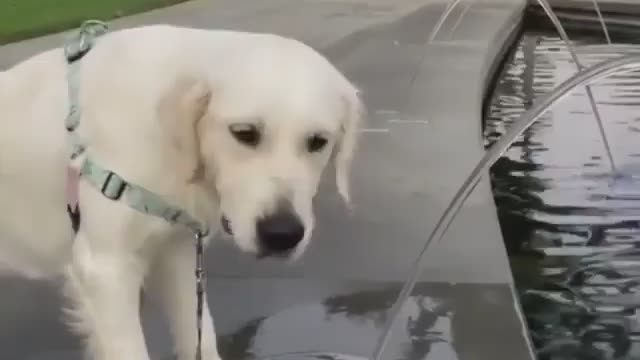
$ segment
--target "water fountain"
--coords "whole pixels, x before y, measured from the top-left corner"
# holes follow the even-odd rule
[[[517,138],[541,116],[566,96],[574,89],[585,86],[590,105],[601,135],[614,177],[620,178],[597,106],[590,85],[599,79],[615,73],[631,71],[640,67],[640,56],[625,56],[621,58],[605,61],[588,69],[583,67],[562,25],[547,0],[536,0],[553,23],[569,51],[578,69],[578,73],[560,85],[555,90],[536,100],[532,107],[526,112],[519,119],[485,154],[465,180],[441,216],[413,265],[409,276],[390,311],[390,315],[371,358],[373,360],[382,360],[386,343],[389,339],[394,322],[411,293],[421,272],[424,258],[432,243],[439,240],[443,237],[467,198],[472,192],[480,179]],[[446,8],[429,38],[429,43],[434,40],[436,35],[459,1],[452,1]],[[594,7],[601,24],[607,43],[611,45],[611,39],[597,0],[593,0]]]
[[[583,70],[584,67],[581,62],[567,34],[558,17],[556,16],[547,0],[536,0],[543,9],[555,27],[568,50],[576,66],[578,71]],[[612,152],[597,105],[590,86],[585,86],[587,96],[595,119],[599,129],[604,147],[612,169],[612,173],[618,175],[618,169],[616,166]],[[609,40],[608,31],[597,4],[597,0],[593,0],[595,5],[606,35]]]

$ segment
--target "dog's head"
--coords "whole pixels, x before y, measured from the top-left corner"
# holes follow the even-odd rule
[[[329,162],[334,161],[338,191],[348,205],[349,199],[348,175],[363,109],[356,88],[325,59],[310,48],[296,42],[287,42],[282,46],[239,57],[231,57],[224,72],[216,71],[214,76],[186,87],[181,104],[188,110],[188,114],[174,130],[177,148],[182,152],[181,167],[191,180],[201,182],[212,188],[219,200],[222,226],[241,249],[262,256],[282,256],[295,258],[303,252],[310,239],[314,223],[312,201],[317,192],[322,174]]]

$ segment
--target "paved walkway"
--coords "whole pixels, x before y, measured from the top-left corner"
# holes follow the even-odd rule
[[[309,252],[298,264],[286,265],[273,261],[257,261],[222,243],[214,245],[209,257],[211,304],[226,360],[294,351],[323,350],[368,356],[374,345],[383,318],[410,266],[441,212],[482,153],[481,130],[481,106],[487,77],[504,44],[514,35],[525,0],[489,0],[463,1],[453,12],[432,44],[428,37],[447,3],[443,0],[334,0],[233,0],[195,1],[114,22],[117,27],[163,22],[189,26],[267,31],[295,37],[321,50],[362,89],[371,116],[355,166],[353,182],[356,213],[349,219],[337,198],[325,188],[318,200],[318,232]],[[488,182],[481,182],[444,239],[430,250],[420,285],[398,323],[385,358],[420,360],[528,360],[532,358],[512,288],[512,279]],[[63,329],[55,311],[60,302],[51,286],[8,280],[0,284],[3,294],[0,303],[0,344],[1,357],[14,360],[79,360],[78,342]],[[0,69],[36,52],[62,43],[60,34],[0,47]],[[152,353],[159,357],[167,355],[168,341],[161,319],[152,307],[144,320]]]
[[[394,20],[410,13],[426,2],[422,0],[262,0],[258,1],[246,0],[194,0],[173,6],[116,20],[110,23],[113,28],[127,27],[158,23],[166,23],[183,26],[206,28],[217,28],[272,32],[293,37],[320,48],[326,47],[359,30]],[[22,59],[42,50],[61,45],[64,40],[65,32],[0,47],[0,69],[5,68]]]

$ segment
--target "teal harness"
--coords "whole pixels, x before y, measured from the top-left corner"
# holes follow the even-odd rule
[[[122,201],[131,208],[143,213],[164,219],[171,224],[182,225],[192,232],[195,240],[197,257],[196,266],[197,323],[198,337],[196,356],[197,360],[201,358],[201,336],[204,286],[203,253],[203,240],[209,233],[209,229],[192,217],[184,210],[166,202],[162,197],[134,183],[128,181],[116,173],[103,167],[91,159],[86,152],[87,146],[75,131],[80,123],[81,113],[79,106],[79,75],[80,59],[90,51],[98,37],[108,32],[108,25],[102,21],[91,20],[83,23],[78,32],[66,45],[64,51],[68,66],[67,80],[68,84],[69,110],[65,124],[72,144],[71,163],[79,159],[80,155],[84,155],[76,175],[72,169],[70,174],[85,180],[99,190],[102,195],[113,201]],[[74,204],[67,204],[73,227],[76,232],[80,224],[80,215],[77,198]],[[77,191],[77,185],[71,185],[72,191]]]
[[[178,224],[188,228],[194,235],[207,236],[208,228],[192,217],[184,210],[170,204],[158,195],[138,185],[128,181],[113,171],[106,169],[91,159],[86,153],[86,145],[75,131],[79,125],[81,116],[78,99],[79,91],[79,77],[80,59],[91,50],[96,38],[108,32],[108,25],[102,22],[92,20],[83,23],[78,33],[65,47],[65,54],[69,67],[67,76],[69,89],[69,111],[65,124],[70,136],[72,144],[71,161],[76,160],[80,155],[85,154],[79,169],[80,178],[87,181],[100,191],[102,195],[111,200],[122,201],[132,208],[146,214],[162,218],[172,224]]]

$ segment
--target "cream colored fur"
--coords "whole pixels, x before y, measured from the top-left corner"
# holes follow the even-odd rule
[[[362,109],[356,89],[321,55],[296,40],[265,34],[203,30],[156,25],[112,32],[101,38],[93,50],[81,60],[80,104],[83,114],[78,132],[88,144],[88,155],[107,168],[159,194],[217,229],[223,212],[233,225],[233,240],[243,251],[256,252],[255,220],[275,206],[279,194],[288,193],[306,228],[305,236],[292,257],[300,256],[309,241],[314,223],[312,201],[325,166],[334,157],[339,191],[348,200],[347,178]],[[61,48],[40,53],[0,74],[0,200],[4,209],[0,216],[0,269],[36,279],[65,275],[70,317],[75,330],[86,337],[90,356],[96,360],[145,360],[149,359],[139,318],[140,289],[144,286],[166,311],[180,360],[194,360],[196,330],[193,245],[189,232],[105,198],[88,183],[81,181],[79,192],[82,225],[75,239],[65,208],[65,179],[70,147],[63,123],[68,109],[66,65]],[[238,142],[229,132],[230,124],[255,124],[262,129],[262,145],[252,149]],[[213,322],[206,306],[204,328],[204,360],[218,360]],[[305,151],[305,139],[317,132],[328,138],[327,148],[315,154]]]

